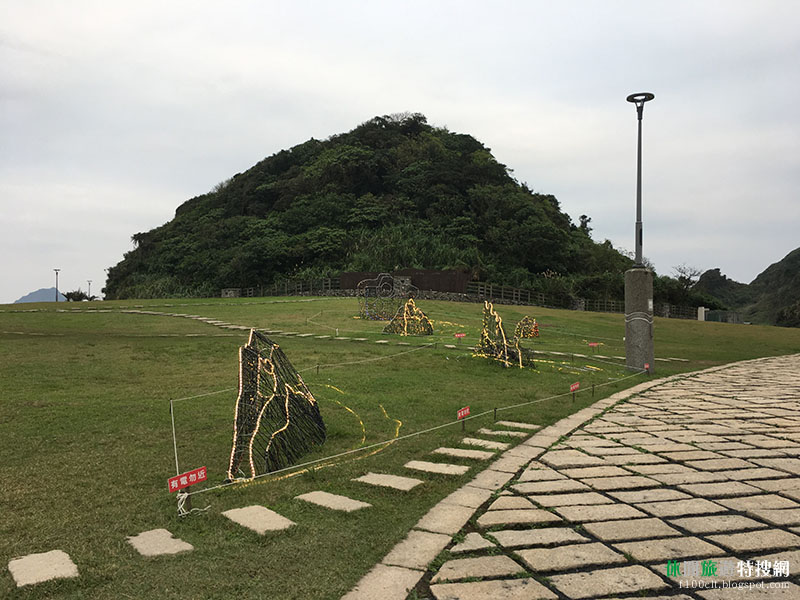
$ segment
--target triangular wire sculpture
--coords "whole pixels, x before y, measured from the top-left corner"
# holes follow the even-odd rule
[[[287,467],[314,446],[322,444],[326,438],[326,430],[317,402],[298,373],[278,345],[264,334],[252,329],[247,345],[241,347],[239,353],[239,391],[235,410],[233,443],[227,475],[230,481],[240,477],[251,478]]]
[[[404,336],[413,335],[433,335],[433,327],[431,322],[422,310],[415,305],[413,298],[409,298],[405,304],[397,311],[397,313],[384,329],[382,333],[390,333],[399,334]]]

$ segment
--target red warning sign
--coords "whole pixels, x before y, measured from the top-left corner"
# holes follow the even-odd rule
[[[170,493],[178,491],[184,488],[195,484],[207,480],[207,468],[204,466],[182,474],[173,477],[168,480],[168,485]]]

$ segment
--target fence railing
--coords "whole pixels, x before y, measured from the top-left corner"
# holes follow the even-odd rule
[[[608,299],[591,299],[579,298],[566,294],[555,294],[547,295],[537,291],[489,283],[472,281],[467,284],[466,295],[475,301],[488,300],[499,303],[515,303],[535,306],[595,312],[625,313],[624,301]],[[326,295],[341,290],[339,277],[308,280],[282,280],[265,286],[245,288],[226,288],[222,290],[222,297],[246,297],[261,296]],[[673,305],[668,303],[656,303],[654,307],[654,315],[668,318],[697,319],[697,307]],[[712,311],[705,319],[731,323],[742,323],[739,313],[722,311]]]

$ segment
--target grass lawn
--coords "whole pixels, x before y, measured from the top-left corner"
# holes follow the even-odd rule
[[[547,425],[599,399],[641,381],[643,375],[630,376],[619,360],[596,358],[587,342],[600,342],[597,355],[623,356],[624,316],[497,305],[509,333],[524,314],[537,318],[542,336],[525,344],[546,352],[534,369],[503,369],[499,364],[472,356],[466,347],[477,342],[482,316],[481,305],[426,301],[417,304],[434,322],[435,336],[404,338],[380,333],[385,323],[357,320],[357,300],[332,298],[264,298],[50,304],[0,307],[0,338],[0,598],[227,598],[338,599],[393,547],[431,506],[475,475],[483,465],[429,454],[436,447],[457,445],[463,435],[458,424],[408,438],[402,437],[453,421],[457,410],[469,404],[472,414],[491,413],[465,423],[468,432],[490,424],[495,407],[499,418]],[[135,306],[140,310],[201,316],[264,329],[332,336],[325,338],[273,335],[318,398],[329,440],[305,459],[314,460],[381,443],[375,447],[306,469],[192,495],[193,507],[210,509],[179,519],[174,495],[167,492],[166,479],[176,473],[169,406],[173,399],[180,469],[208,466],[208,488],[223,481],[230,451],[238,374],[237,350],[247,339],[246,331],[230,331],[189,318],[122,312]],[[658,377],[754,357],[800,352],[800,330],[656,319],[656,357],[686,359],[655,362]],[[16,589],[5,565],[16,556],[63,549],[79,567],[80,577]],[[253,504],[265,505],[298,524],[287,531],[260,536],[226,520],[221,511]],[[195,551],[171,557],[142,558],[127,542],[125,537],[161,527],[195,546]],[[373,508],[341,514],[293,499],[311,490],[325,490],[369,502]],[[371,471],[418,477],[426,482],[409,492],[375,488],[350,480]],[[416,473],[402,467],[411,458],[472,465],[466,476],[450,477]],[[574,380],[582,383],[576,401],[563,395]],[[453,334],[466,333],[459,346]],[[335,336],[367,340],[334,340]]]

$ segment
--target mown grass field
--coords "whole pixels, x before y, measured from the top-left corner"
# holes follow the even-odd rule
[[[536,369],[503,369],[499,364],[472,356],[466,347],[477,342],[482,316],[481,305],[419,301],[419,305],[434,322],[436,336],[406,339],[381,333],[384,323],[358,320],[356,299],[263,299],[113,302],[0,306],[0,598],[229,598],[336,599],[349,590],[439,500],[471,478],[480,468],[471,463],[428,454],[438,446],[459,444],[461,425],[454,425],[402,440],[403,436],[453,421],[457,410],[469,404],[474,415],[498,408],[498,418],[549,424],[601,398],[640,382],[645,375],[630,375],[618,361],[592,357],[587,342],[600,342],[599,355],[623,356],[623,315],[569,312],[531,307],[497,306],[509,330],[525,314],[538,318],[542,335],[527,346],[563,355],[543,355]],[[400,437],[398,441],[319,463],[299,474],[288,473],[193,495],[193,507],[210,509],[179,519],[174,494],[167,493],[167,478],[176,473],[169,406],[173,399],[180,470],[207,465],[210,487],[223,481],[229,455],[238,372],[237,351],[248,336],[187,318],[121,312],[136,306],[141,310],[196,315],[264,329],[368,339],[361,341],[274,336],[317,397],[328,431],[328,441],[306,459],[315,460]],[[800,330],[656,319],[656,356],[688,361],[656,361],[657,377],[755,357],[800,352]],[[64,549],[78,566],[81,577],[16,589],[6,566],[13,557],[56,549]],[[265,505],[297,523],[289,531],[259,536],[226,520],[221,511],[252,504]],[[127,542],[125,537],[162,527],[195,546],[195,551],[171,557],[142,558]],[[373,507],[347,515],[293,500],[296,495],[319,489],[370,502]],[[407,493],[370,487],[351,480],[370,471],[421,477],[426,483]],[[421,475],[402,467],[411,458],[474,465],[464,477]],[[468,433],[493,422],[490,414],[466,422]],[[574,380],[582,383],[576,400],[564,394]],[[459,331],[467,335],[456,349],[445,348]]]

